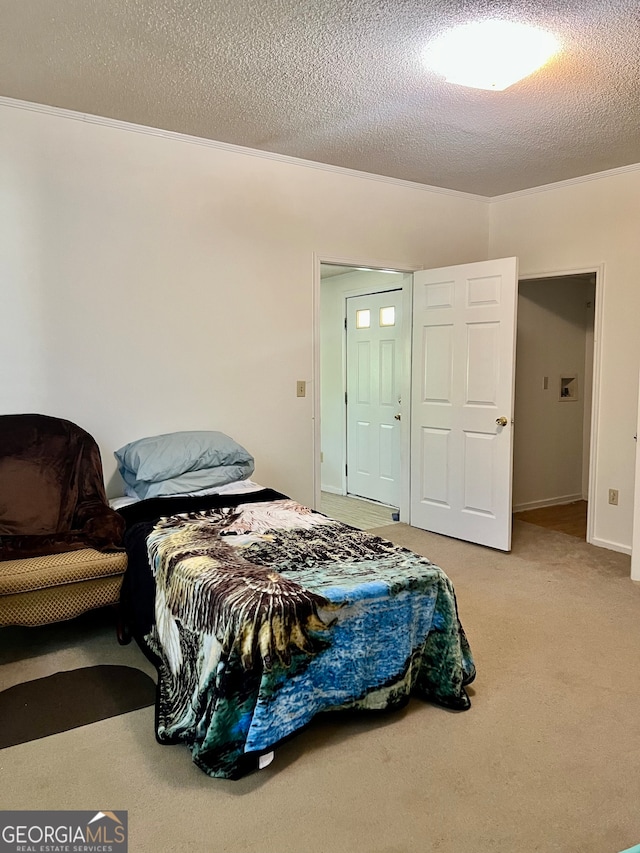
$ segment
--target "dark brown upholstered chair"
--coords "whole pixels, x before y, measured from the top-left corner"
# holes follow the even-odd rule
[[[37,414],[0,416],[0,626],[16,625],[35,626],[69,619],[94,608],[117,604],[127,561],[122,545],[124,523],[121,517],[109,507],[105,493],[101,460],[97,444],[91,435],[70,421]]]

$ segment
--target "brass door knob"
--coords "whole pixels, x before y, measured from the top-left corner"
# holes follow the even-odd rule
[[[507,418],[503,416],[496,419],[496,424],[503,427],[507,425],[508,424],[508,420]]]

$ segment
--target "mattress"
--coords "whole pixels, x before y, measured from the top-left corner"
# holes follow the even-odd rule
[[[212,495],[222,495],[227,494],[231,495],[262,490],[263,487],[249,479],[241,481],[238,481],[200,491],[196,493],[186,493],[167,496],[167,498],[186,497],[202,497]],[[114,510],[119,510],[125,507],[140,501],[140,497],[123,495],[108,500],[110,505]]]

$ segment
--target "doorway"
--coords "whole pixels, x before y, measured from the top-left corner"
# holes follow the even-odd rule
[[[401,492],[407,476],[408,452],[403,446],[408,440],[408,418],[402,421],[402,404],[409,399],[410,377],[406,336],[401,330],[403,318],[405,333],[411,310],[411,275],[397,270],[368,268],[329,263],[320,263],[319,337],[320,433],[320,505],[335,510],[336,502],[328,496],[339,496],[347,514],[363,513],[363,524],[368,522],[379,505],[387,524],[405,514],[407,500]],[[362,402],[357,393],[358,382],[366,382],[373,392],[371,398],[379,410],[373,420],[361,412]],[[370,326],[357,329],[362,340],[348,342],[345,323],[350,310],[354,327],[358,316],[362,324],[368,315]],[[378,420],[375,429],[365,429],[366,424]],[[389,307],[393,305],[394,322],[391,326]],[[369,509],[361,502],[369,501]]]
[[[318,416],[314,428],[316,453],[315,460],[316,506],[321,506],[321,487],[335,494],[346,495],[344,465],[346,454],[346,433],[344,384],[339,384],[339,392],[326,393],[327,359],[338,360],[337,375],[344,377],[344,294],[353,286],[352,293],[375,292],[376,288],[371,288],[352,279],[348,287],[346,278],[337,284],[343,291],[337,303],[334,294],[328,298],[328,279],[357,274],[402,275],[407,328],[412,328],[413,321],[412,306],[413,278],[411,274],[347,266],[337,267],[338,261],[318,260],[319,277],[315,300],[317,323],[316,411]],[[549,380],[545,391],[556,389],[564,407],[574,406],[580,393],[583,417],[581,485],[576,490],[532,495],[514,495],[515,509],[522,511],[567,503],[573,497],[586,502],[595,489],[595,466],[588,461],[595,459],[597,436],[597,417],[591,415],[592,408],[597,412],[599,396],[599,329],[601,324],[602,304],[601,270],[589,269],[521,277],[523,283],[539,282],[558,286],[559,282],[567,280],[584,288],[589,284],[591,299],[584,297],[585,309],[591,316],[583,323],[584,361],[574,371],[572,364],[565,363],[553,374],[550,369],[541,375]],[[407,348],[405,356],[407,384],[402,402],[411,398],[411,342],[407,340]],[[338,427],[333,429],[334,444],[341,444],[339,453],[327,453],[327,422],[332,420]],[[407,435],[402,462],[404,483],[409,483],[410,452]],[[595,526],[595,506],[589,506],[586,539],[592,542]],[[400,508],[400,520],[410,522],[410,502],[408,493]],[[526,399],[527,380],[519,376],[516,391],[522,399]],[[526,443],[520,409],[518,415],[521,449]],[[323,333],[328,321],[334,338]],[[388,280],[383,283],[378,282],[378,289],[388,289]],[[521,473],[516,470],[517,483],[522,485]],[[327,477],[333,464],[334,481]],[[548,450],[542,450],[542,459],[548,459]],[[409,426],[408,410],[403,430]],[[509,520],[512,505],[509,500]]]
[[[518,296],[514,433],[513,494],[513,518],[586,539],[590,475],[590,460],[596,282],[596,272],[520,280]]]

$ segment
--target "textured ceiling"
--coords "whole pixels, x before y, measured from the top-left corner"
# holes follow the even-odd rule
[[[83,112],[440,187],[491,196],[640,162],[640,13],[638,0],[420,0],[48,0],[0,0],[0,95]],[[425,68],[420,58],[427,42],[446,27],[471,20],[497,17],[527,22],[550,29],[562,40],[562,52],[545,68],[503,92],[489,92],[448,85]]]

